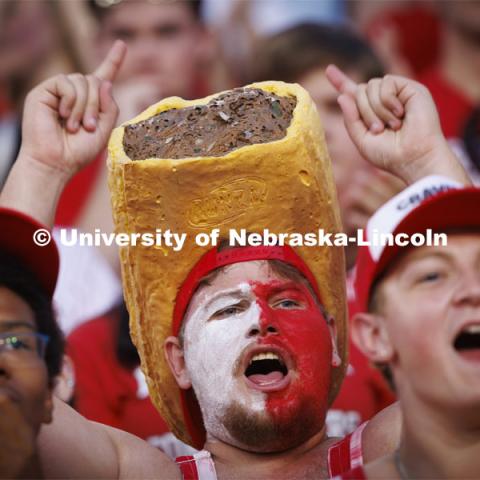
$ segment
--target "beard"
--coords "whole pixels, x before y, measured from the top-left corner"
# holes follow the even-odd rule
[[[222,422],[225,428],[238,447],[250,451],[264,453],[281,452],[298,446],[306,441],[323,428],[325,418],[318,419],[318,410],[314,405],[315,400],[306,398],[297,404],[295,411],[290,413],[287,418],[277,419],[267,412],[253,412],[236,401],[226,409]]]

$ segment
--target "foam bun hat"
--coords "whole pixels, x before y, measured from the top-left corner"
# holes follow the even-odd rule
[[[155,158],[137,160],[129,158],[124,149],[125,128],[169,110],[204,105],[225,92],[197,100],[188,101],[175,97],[165,99],[114,130],[109,143],[109,183],[116,231],[127,233],[151,233],[158,229],[188,234],[183,249],[176,251],[167,247],[127,246],[120,249],[121,264],[125,298],[130,315],[131,335],[140,355],[143,372],[146,376],[152,401],[177,437],[196,448],[202,448],[205,437],[204,427],[190,392],[179,389],[166,361],[163,348],[165,339],[174,333],[173,323],[176,301],[189,274],[211,247],[199,247],[194,241],[195,235],[218,228],[221,237],[228,237],[229,229],[245,229],[249,232],[296,233],[304,234],[322,229],[333,234],[342,231],[333,178],[322,127],[315,105],[305,90],[298,85],[279,82],[263,82],[247,86],[278,95],[295,97],[296,104],[285,136],[278,140],[244,146],[230,151],[222,156],[206,156],[175,159]],[[323,304],[336,321],[337,343],[343,366],[334,369],[330,400],[334,399],[342,382],[347,364],[347,347],[344,252],[342,247],[296,247],[285,254],[298,266],[304,263],[311,272]],[[279,252],[278,247],[265,251],[263,258],[270,258],[269,252]],[[212,268],[219,263],[213,259]]]

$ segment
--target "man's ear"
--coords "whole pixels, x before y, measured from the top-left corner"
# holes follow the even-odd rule
[[[375,363],[382,364],[388,363],[392,361],[394,356],[394,350],[387,331],[384,317],[380,315],[369,313],[356,313],[350,322],[351,332],[351,337],[360,350],[364,353],[369,360]]]
[[[332,344],[332,355],[331,364],[333,367],[337,367],[341,365],[342,361],[338,353],[337,344],[337,333],[335,321],[334,317],[328,314],[327,319],[327,324],[330,331],[331,340]]]
[[[186,367],[183,349],[177,337],[169,336],[165,341],[164,346],[165,356],[171,371],[175,378],[180,388],[186,390],[192,387],[191,379]]]

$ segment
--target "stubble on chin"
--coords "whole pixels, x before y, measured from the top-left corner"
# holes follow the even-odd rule
[[[294,414],[290,415],[288,419],[275,421],[268,412],[253,412],[236,401],[226,409],[222,422],[225,428],[238,447],[250,451],[262,453],[279,452],[298,446],[320,431],[320,427],[313,420],[316,416],[311,402],[306,401],[299,405]]]

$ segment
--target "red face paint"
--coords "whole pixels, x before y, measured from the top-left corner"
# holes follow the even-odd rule
[[[288,422],[301,406],[308,404],[313,415],[312,422],[323,425],[328,405],[328,396],[331,378],[332,360],[332,341],[327,322],[313,296],[306,286],[298,282],[277,280],[267,284],[251,283],[261,311],[260,323],[261,327],[259,345],[277,347],[286,351],[294,362],[293,370],[288,370],[292,380],[284,390],[268,393],[266,405],[267,410],[276,422]]]

